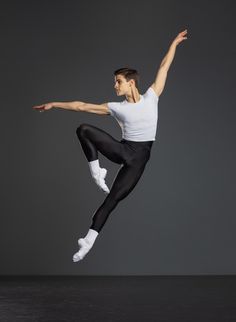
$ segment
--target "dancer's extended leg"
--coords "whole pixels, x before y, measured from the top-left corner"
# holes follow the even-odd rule
[[[100,232],[108,218],[109,215],[119,202],[129,195],[136,185],[141,177],[145,168],[146,164],[147,163],[139,165],[131,164],[126,164],[122,166],[118,172],[116,177],[113,183],[111,190],[109,194],[105,199],[101,206],[96,211],[92,218],[92,224],[90,228]]]
[[[81,248],[80,248],[79,252],[75,253],[73,257],[73,261],[76,262],[84,258],[84,257],[92,247],[99,232],[100,232],[108,218],[109,215],[119,202],[127,196],[134,188],[141,177],[146,165],[146,163],[149,157],[144,162],[140,160],[133,160],[129,163],[124,164],[120,169],[114,181],[112,186],[111,191],[104,201],[102,205],[98,209],[93,216],[92,220],[92,224],[87,235],[84,239],[79,239],[78,243]],[[88,235],[91,236],[89,242],[86,238]]]

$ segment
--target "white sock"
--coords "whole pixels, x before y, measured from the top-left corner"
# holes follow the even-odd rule
[[[76,262],[77,262],[83,259],[84,257],[89,251],[92,247],[99,233],[96,231],[90,228],[87,234],[84,238],[80,238],[78,241],[78,243],[80,247],[79,251],[73,255],[73,261]]]
[[[92,177],[93,177],[99,174],[100,173],[100,169],[99,160],[97,159],[98,160],[94,160],[89,162],[89,166]]]
[[[84,238],[89,244],[93,245],[99,233],[95,230],[91,229],[90,228],[87,234]]]
[[[89,162],[89,166],[91,174],[95,182],[103,192],[107,194],[110,192],[108,187],[107,186],[105,182],[105,178],[107,173],[107,170],[104,168],[100,168],[99,161],[98,159]]]

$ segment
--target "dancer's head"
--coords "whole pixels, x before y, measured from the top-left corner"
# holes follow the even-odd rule
[[[114,87],[118,96],[126,95],[127,94],[134,91],[134,90],[138,90],[139,81],[139,77],[140,78],[138,73],[137,70],[129,68],[125,67],[127,68],[121,68],[114,71],[114,79],[115,83]]]

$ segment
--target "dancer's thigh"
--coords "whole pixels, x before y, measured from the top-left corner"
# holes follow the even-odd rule
[[[139,166],[129,165],[123,165],[119,170],[114,180],[109,194],[106,198],[111,198],[116,200],[119,201],[125,198],[134,188],[143,174],[146,164],[146,163],[143,164]]]
[[[103,130],[92,125],[88,124],[82,124],[79,128],[84,134],[95,146],[100,153],[101,153],[107,158],[113,162],[120,164],[124,163],[125,161],[124,149],[124,145],[109,134]]]

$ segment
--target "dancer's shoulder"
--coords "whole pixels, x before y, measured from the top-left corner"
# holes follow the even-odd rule
[[[110,114],[113,116],[115,116],[115,115],[120,109],[121,103],[123,102],[109,102],[107,103],[106,103]]]
[[[155,100],[159,100],[159,97],[157,92],[153,84],[146,90],[146,91],[143,96],[146,97],[151,97],[155,99]]]

